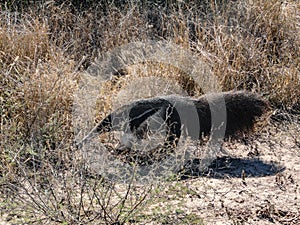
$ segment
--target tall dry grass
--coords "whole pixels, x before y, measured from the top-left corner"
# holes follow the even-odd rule
[[[50,44],[48,34],[49,36],[47,25],[39,21],[35,18],[8,13],[3,13],[0,34],[1,64],[2,62],[1,73],[1,142],[2,150],[6,152],[11,158],[11,162],[16,160],[21,156],[29,157],[28,159],[22,158],[23,161],[30,160],[34,154],[45,155],[45,150],[50,151],[56,149],[58,145],[62,148],[63,142],[70,144],[71,132],[71,117],[72,93],[76,85],[74,66],[70,59],[64,57],[60,51]],[[17,153],[14,149],[18,149]]]
[[[118,196],[116,191],[105,189],[97,189],[102,182],[97,182],[87,187],[88,178],[82,180],[84,172],[73,145],[72,111],[73,95],[77,88],[81,72],[88,68],[98,55],[133,41],[156,40],[165,40],[182,46],[190,50],[209,66],[213,74],[218,77],[219,83],[223,90],[246,89],[259,92],[270,101],[273,106],[288,109],[299,110],[300,97],[300,1],[268,1],[264,0],[248,1],[206,1],[201,8],[199,3],[192,2],[162,5],[146,4],[141,2],[106,6],[94,4],[81,10],[68,3],[60,4],[50,1],[43,5],[34,5],[22,13],[2,11],[0,17],[0,141],[0,175],[1,197],[5,205],[14,208],[25,209],[20,214],[22,218],[38,223],[42,220],[72,223],[103,221],[127,221],[133,216],[130,212],[135,212],[144,196],[144,192]],[[112,98],[119,92],[120,88],[141,77],[156,76],[177,82],[189,94],[198,96],[203,92],[189,77],[185,72],[171,66],[150,62],[146,62],[136,65],[127,65],[127,76],[111,81],[100,91],[98,97],[102,102],[100,117],[110,110]],[[116,196],[123,208],[111,208],[113,215],[109,214],[109,208],[104,209],[104,214],[97,214],[98,207],[108,206],[110,201],[106,197],[110,194]],[[81,196],[87,196],[92,190],[97,190],[93,198],[83,204]],[[136,196],[140,196],[131,206],[124,202]],[[60,190],[52,187],[61,181],[65,181]],[[20,187],[24,192],[17,194],[14,190]],[[57,213],[68,209],[67,215]],[[53,191],[50,195],[45,194],[45,190]],[[66,191],[68,198],[64,199],[63,191]],[[13,198],[17,204],[8,204]],[[72,184],[77,187],[72,190]],[[103,199],[97,200],[101,195]]]

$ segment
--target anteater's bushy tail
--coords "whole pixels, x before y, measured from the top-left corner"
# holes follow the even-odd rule
[[[205,95],[196,100],[196,105],[198,112],[200,122],[201,126],[201,133],[208,135],[211,131],[212,126],[211,121],[211,105],[220,104],[220,100],[224,99],[225,104],[226,108],[226,128],[225,137],[236,136],[242,133],[247,133],[253,130],[254,126],[258,119],[264,115],[270,108],[269,103],[257,94],[245,91],[228,91],[230,92],[217,93],[213,94]],[[214,127],[217,127],[221,124],[213,124]]]
[[[248,131],[252,130],[258,118],[262,117],[266,113],[270,110],[270,106],[268,102],[260,97],[259,95],[249,92],[241,91],[236,92],[229,92],[224,95],[226,105],[227,113],[227,122],[226,135],[233,135],[239,131]]]

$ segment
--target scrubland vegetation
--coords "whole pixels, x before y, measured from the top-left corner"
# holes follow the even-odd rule
[[[98,56],[119,46],[136,41],[161,40],[174,43],[191,51],[207,64],[213,74],[217,77],[222,91],[243,89],[257,92],[270,102],[274,110],[279,109],[295,114],[300,112],[300,4],[298,0],[282,1],[273,0],[241,1],[171,1],[7,1],[1,5],[0,22],[0,198],[1,213],[8,222],[24,224],[119,224],[140,223],[151,220],[160,213],[156,210],[152,215],[143,214],[147,202],[154,202],[160,187],[150,185],[146,187],[135,186],[131,183],[122,188],[100,176],[90,176],[74,145],[74,136],[72,121],[73,96],[79,86],[81,75]],[[137,65],[126,65],[125,72],[130,76],[130,71],[134,69],[139,76],[155,75],[179,82],[186,92],[196,96],[202,93],[182,70],[160,63],[145,62]],[[121,77],[116,81],[108,81],[98,97],[105,100],[105,107],[100,110],[100,118],[111,109],[110,98],[120,90],[120,86],[135,78]],[[178,211],[172,224],[201,224],[203,219],[193,214],[180,218],[182,212]],[[170,218],[157,216],[157,223],[165,225]]]

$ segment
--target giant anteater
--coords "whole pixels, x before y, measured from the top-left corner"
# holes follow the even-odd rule
[[[178,141],[182,134],[184,126],[187,134],[195,139],[199,139],[212,133],[224,129],[220,133],[219,137],[224,138],[234,136],[252,130],[257,119],[269,110],[269,103],[256,94],[246,91],[231,91],[227,92],[215,93],[203,95],[199,98],[184,97],[176,95],[163,96],[146,99],[138,100],[123,106],[111,113],[92,129],[90,133],[78,144],[81,145],[95,135],[116,130],[124,130],[126,126],[136,136],[140,138],[141,126],[150,116],[159,113],[160,117],[165,121],[167,129],[167,133],[163,147],[166,148],[177,146]]]

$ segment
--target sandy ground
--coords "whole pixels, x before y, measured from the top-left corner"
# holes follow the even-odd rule
[[[227,151],[228,156],[219,157],[211,167],[210,172],[203,176],[192,179],[187,179],[182,181],[187,188],[191,189],[193,194],[186,196],[184,207],[186,207],[187,213],[193,213],[201,216],[204,220],[205,224],[264,224],[300,224],[300,116],[292,116],[283,114],[276,117],[280,122],[273,120],[269,126],[260,133],[243,143],[239,142],[233,143],[225,143],[223,148]]]
[[[262,131],[247,139],[233,142],[225,142],[223,148],[226,153],[219,156],[210,167],[209,171],[205,174],[199,175],[195,170],[186,174],[180,181],[175,184],[178,188],[170,195],[178,195],[174,198],[166,195],[166,193],[161,193],[161,196],[164,200],[163,205],[169,205],[170,209],[166,217],[167,223],[162,223],[158,216],[151,216],[144,221],[140,220],[133,224],[199,224],[194,222],[190,223],[182,218],[194,215],[203,219],[204,224],[211,225],[219,224],[226,225],[246,224],[269,225],[279,224],[292,225],[300,224],[300,115],[294,116],[282,113],[278,115]],[[5,215],[1,214],[0,225],[8,225]],[[152,214],[150,209],[147,214]],[[158,205],[153,201],[156,206]]]

